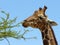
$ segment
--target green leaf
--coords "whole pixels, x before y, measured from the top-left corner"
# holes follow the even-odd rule
[[[17,17],[13,19],[8,21],[10,25],[11,24],[12,24],[16,22]]]
[[[6,19],[2,17],[1,16],[2,21],[5,21]]]
[[[8,14],[7,12],[6,17],[7,15],[6,20],[10,19],[9,18],[9,13]]]
[[[3,13],[5,13],[5,11],[0,11]]]

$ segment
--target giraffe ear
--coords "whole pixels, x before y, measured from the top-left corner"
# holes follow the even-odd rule
[[[54,26],[58,25],[55,21],[49,20],[48,19],[48,23],[52,26]]]

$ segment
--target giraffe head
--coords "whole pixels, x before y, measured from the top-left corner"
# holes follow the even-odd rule
[[[54,21],[48,20],[47,15],[46,17],[45,12],[47,8],[45,5],[44,8],[40,8],[36,11],[35,11],[33,15],[29,17],[25,20],[24,21],[22,25],[25,27],[29,27],[28,26],[35,28],[39,28],[43,26],[41,25],[44,25],[48,23],[52,25],[56,25],[56,23]]]

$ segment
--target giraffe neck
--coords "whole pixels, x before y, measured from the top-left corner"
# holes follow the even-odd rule
[[[41,34],[42,32],[42,35],[43,45],[58,45],[54,34],[53,30],[50,25],[46,26],[48,27],[42,28]]]

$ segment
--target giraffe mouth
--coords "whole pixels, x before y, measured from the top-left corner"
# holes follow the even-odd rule
[[[32,24],[33,24],[33,22],[24,20],[22,24],[25,28]]]
[[[27,24],[25,20],[22,22],[22,26],[24,27],[27,27]]]

